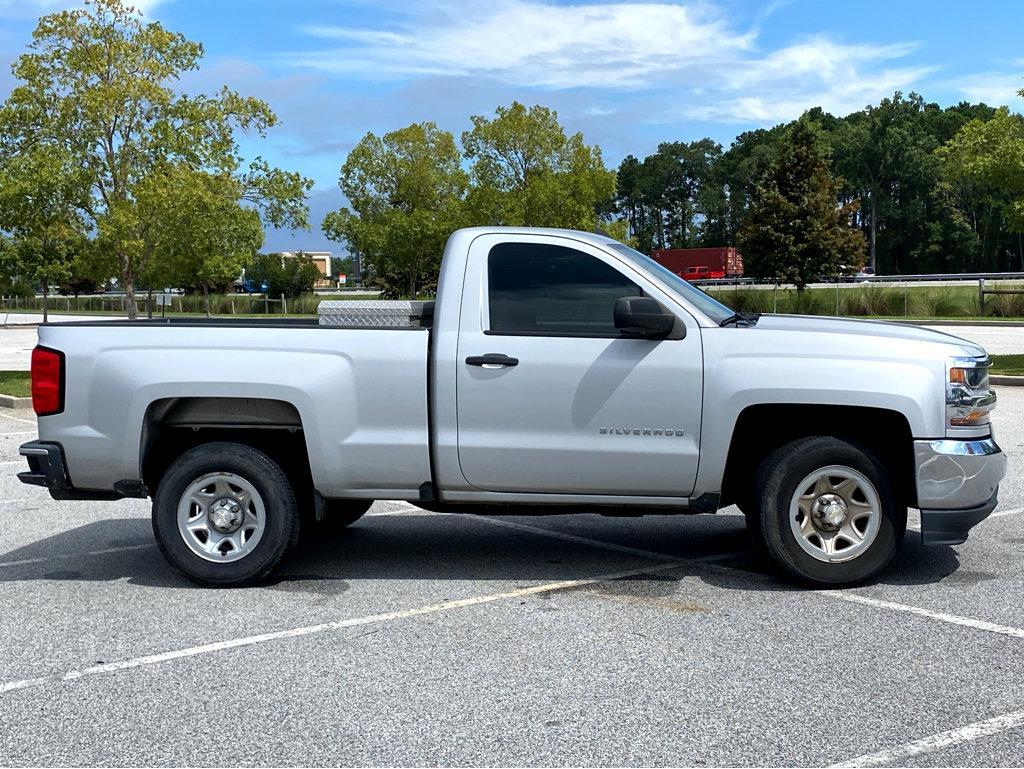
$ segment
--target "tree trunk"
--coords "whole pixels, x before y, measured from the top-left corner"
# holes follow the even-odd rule
[[[876,197],[872,192],[871,197],[870,237],[869,254],[869,260],[872,272],[876,272],[876,246],[877,224]]]
[[[147,293],[147,315],[149,320],[152,320],[153,314],[153,291],[150,286]]]
[[[208,286],[204,282],[203,286],[204,306],[207,318],[211,318],[211,310],[210,306]]]
[[[125,307],[128,319],[133,320],[137,320],[137,308],[135,302],[135,295],[134,276],[131,270],[131,263],[127,254],[119,251],[118,256],[121,269],[121,276],[123,287],[125,294]]]
[[[42,285],[43,303],[43,322],[46,323],[48,322],[48,281],[44,280]]]
[[[415,269],[411,269],[408,276],[409,280],[408,285],[409,296],[410,300],[416,300],[416,277],[417,277]]]

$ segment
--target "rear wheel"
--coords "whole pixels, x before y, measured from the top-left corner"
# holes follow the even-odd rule
[[[795,441],[773,452],[762,464],[757,473],[756,482],[759,504],[758,523],[762,542],[773,559],[792,576],[817,586],[836,587],[858,584],[873,577],[886,567],[894,556],[906,526],[906,510],[885,467],[871,451],[863,447],[833,437],[815,437]]]
[[[296,541],[299,528],[298,506],[290,483],[280,467],[264,453],[242,444],[219,442],[194,447],[175,460],[161,479],[153,502],[153,528],[158,543],[166,559],[188,578],[202,585],[224,587],[251,584],[267,576],[280,562]]]

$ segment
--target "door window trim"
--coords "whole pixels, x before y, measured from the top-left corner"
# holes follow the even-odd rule
[[[481,274],[483,281],[482,297],[487,301],[481,320],[487,326],[481,329],[484,336],[525,337],[614,339],[636,339],[622,334],[623,333],[548,331],[499,331],[490,329],[490,287],[489,262],[492,249],[504,243],[500,242],[488,247],[483,259]],[[549,245],[571,250],[588,257],[599,261],[639,288],[642,296],[650,296],[648,291],[630,275],[623,271],[617,261],[609,260],[602,251],[600,256],[579,247],[589,245],[585,242],[569,240],[572,245],[566,245],[548,240],[534,242],[524,241],[521,243],[542,246]]]

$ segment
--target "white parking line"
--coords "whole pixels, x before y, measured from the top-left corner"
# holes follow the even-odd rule
[[[988,632],[1024,639],[1024,629],[992,623],[971,618],[934,611],[914,606],[872,598],[847,591],[831,590],[812,591],[818,595],[864,605],[910,614],[951,624]]]
[[[30,498],[17,498],[15,499],[0,500],[0,504],[4,504],[21,502],[30,501]]]
[[[5,682],[0,687],[0,694],[28,688],[69,681],[89,676],[116,672],[226,650],[353,627],[379,623],[432,614],[509,599],[590,585],[606,581],[680,568],[681,563],[674,561],[589,578],[554,582],[498,593],[436,603],[410,609],[349,619],[232,639],[68,671],[51,675]]]
[[[645,550],[566,533],[496,517],[472,514],[462,514],[469,519],[488,523],[493,525],[522,530],[547,537],[637,556],[659,559],[674,558],[681,562],[708,562],[738,556],[740,552],[713,555],[697,558],[680,557],[660,552]],[[402,501],[394,501],[390,504],[400,505],[403,509],[422,510],[409,503]],[[395,511],[381,514],[395,514],[400,511]]]
[[[834,765],[831,769],[862,767],[894,766],[896,761],[932,752],[956,745],[1024,726],[1024,711],[1017,711],[929,736],[913,742],[865,755]]]
[[[971,618],[873,598],[846,591],[832,590],[811,591],[817,595],[878,608],[906,613],[955,625],[1017,638],[1024,639],[1024,629],[1001,625]],[[497,525],[520,529],[545,536],[632,554],[664,559],[671,556],[661,553],[637,549],[554,531],[526,524],[483,516],[472,516],[480,520]],[[691,563],[705,563],[714,570],[756,579],[767,579],[761,575],[713,563],[739,554],[738,552],[705,558],[679,559]]]
[[[28,420],[4,414],[0,414],[0,420],[6,419],[31,425],[35,426],[38,424],[34,421]]]
[[[11,561],[0,561],[0,568],[5,567],[42,563],[54,560],[59,560],[90,556],[104,555],[121,552],[133,551],[156,547],[156,543],[151,543],[88,551],[69,554],[62,554]]]
[[[660,559],[675,558],[681,561],[694,559],[685,559],[663,553],[630,547],[565,533],[544,529],[544,528],[493,517],[474,515],[473,519],[499,526],[522,530],[552,538],[637,556]],[[729,553],[728,558],[740,554],[738,553]]]
[[[1012,515],[1018,514],[1024,512],[1024,508],[1014,508],[1016,509],[1011,509],[993,512],[988,518],[997,518]]]

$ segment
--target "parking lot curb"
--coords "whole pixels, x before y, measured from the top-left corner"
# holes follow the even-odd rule
[[[16,410],[30,409],[32,406],[32,399],[29,397],[17,397],[0,394],[0,408]]]
[[[1002,375],[990,375],[990,384],[1008,386],[1024,386],[1024,376]]]

